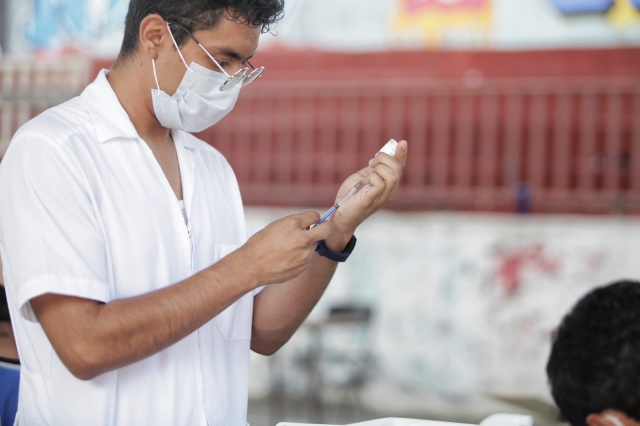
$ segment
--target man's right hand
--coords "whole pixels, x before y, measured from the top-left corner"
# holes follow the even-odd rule
[[[253,288],[268,284],[286,282],[301,274],[307,268],[316,246],[316,241],[324,239],[333,232],[333,224],[328,222],[308,230],[321,217],[315,212],[305,212],[276,221],[254,236],[240,249],[226,257],[220,262],[181,282],[138,296],[113,300],[106,304],[91,300],[55,294],[44,294],[31,300],[31,306],[58,356],[74,376],[82,380],[90,380],[104,373],[133,363],[156,353],[180,340],[222,312]]]
[[[320,215],[314,211],[306,211],[295,215],[289,216],[274,222],[256,234],[240,249],[229,256],[230,260],[240,263],[239,267],[251,272],[258,286],[269,284],[284,283],[296,277],[306,270],[315,251],[317,242],[325,239],[334,232],[334,225],[329,221],[309,229],[314,224],[320,220]]]

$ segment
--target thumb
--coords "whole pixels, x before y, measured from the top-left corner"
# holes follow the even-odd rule
[[[292,216],[297,220],[298,226],[302,229],[308,229],[312,225],[316,223],[320,220],[320,216],[318,212],[311,210],[299,213]]]
[[[407,141],[403,140],[398,143],[398,144],[394,158],[397,160],[405,167],[406,163],[408,152],[408,145]]]

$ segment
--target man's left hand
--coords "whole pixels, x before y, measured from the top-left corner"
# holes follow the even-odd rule
[[[405,169],[408,151],[408,144],[404,140],[398,143],[396,154],[392,157],[384,153],[380,153],[370,161],[369,166],[349,177],[342,185],[337,196],[337,201],[345,195],[360,181],[364,181],[362,187],[337,210],[331,218],[335,227],[335,234],[341,235],[350,238],[361,223],[389,202],[395,198],[399,182]]]

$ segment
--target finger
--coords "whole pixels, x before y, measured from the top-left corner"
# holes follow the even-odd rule
[[[313,210],[309,210],[292,216],[292,218],[296,220],[296,224],[298,228],[302,229],[306,229],[319,221],[321,217],[319,213]]]
[[[404,141],[399,142],[395,154],[393,157],[385,153],[377,153],[374,159],[379,158],[392,158],[394,159],[404,166],[406,164],[406,160],[408,151],[408,145],[407,141],[403,140]]]
[[[381,177],[385,182],[387,190],[392,190],[398,183],[400,177],[399,173],[395,170],[385,165],[381,164],[375,167],[375,173]]]
[[[381,198],[388,202],[393,200],[397,191],[399,180],[399,175],[394,171],[390,169],[385,166],[378,166],[376,173],[384,180],[386,185]]]
[[[357,174],[362,177],[365,178],[369,176],[370,174],[374,172],[374,168],[372,167],[366,167],[358,172]]]
[[[330,236],[335,231],[335,227],[332,221],[326,221],[321,224],[314,227],[305,233],[308,238],[310,242],[315,242],[323,240]]]
[[[375,168],[379,165],[384,165],[392,169],[401,176],[404,169],[404,165],[397,159],[386,154],[383,153],[378,155],[373,159],[369,163],[369,167]]]
[[[386,183],[378,174],[374,172],[374,173],[370,174],[365,183],[368,186],[365,186],[365,191],[368,197],[374,198],[378,197],[383,194],[386,188]]]
[[[380,164],[384,164],[392,168],[397,168],[398,170],[402,169],[402,164],[396,158],[382,152],[373,157],[369,162],[369,167],[374,167]]]

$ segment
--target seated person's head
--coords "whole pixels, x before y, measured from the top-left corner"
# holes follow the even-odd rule
[[[546,368],[553,397],[564,419],[574,426],[640,426],[640,283],[626,281],[595,289],[580,300],[572,310],[566,315],[554,336],[551,354]]]

